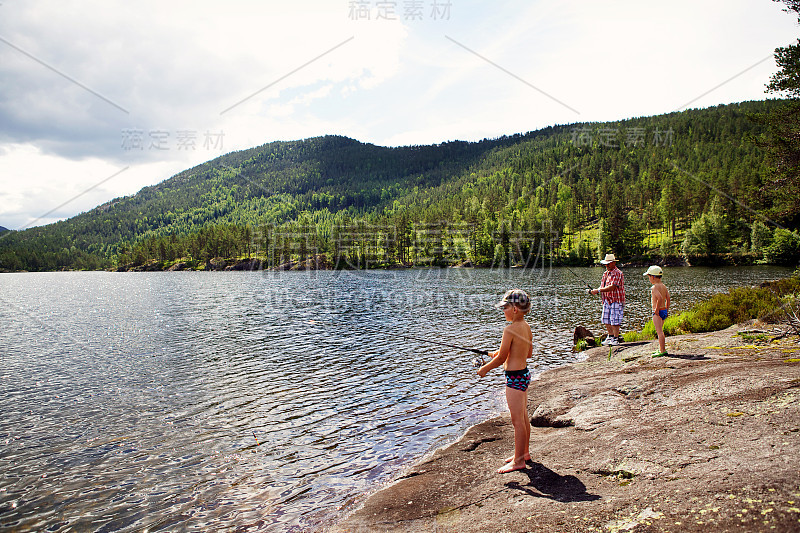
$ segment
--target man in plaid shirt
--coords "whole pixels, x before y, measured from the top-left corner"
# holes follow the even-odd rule
[[[619,334],[622,321],[625,300],[624,279],[623,273],[616,266],[616,260],[614,254],[607,254],[600,263],[606,265],[606,270],[603,274],[600,288],[588,290],[589,294],[601,294],[603,305],[601,321],[606,327],[608,335],[602,344],[607,345],[618,345],[622,339]]]

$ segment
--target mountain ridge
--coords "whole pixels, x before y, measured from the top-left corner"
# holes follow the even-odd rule
[[[544,216],[571,230],[609,218],[613,199],[624,212],[659,203],[656,192],[636,192],[651,180],[660,189],[677,181],[677,167],[721,190],[728,190],[732,178],[737,188],[755,193],[764,185],[764,159],[745,138],[759,134],[759,126],[746,118],[780,105],[780,100],[762,100],[600,123],[579,123],[549,126],[538,130],[474,142],[452,141],[431,145],[384,147],[333,134],[292,141],[276,141],[223,155],[190,168],[130,196],[117,198],[64,221],[19,232],[0,243],[0,269],[100,268],[109,266],[126,250],[149,239],[193,235],[210,226],[254,227],[286,224],[300,219],[330,228],[344,220],[357,219],[372,223],[403,212],[414,221],[510,218],[533,227]],[[688,212],[677,218],[687,221],[703,212],[712,196],[703,190]],[[636,207],[627,195],[617,199],[619,185],[643,197]],[[748,195],[748,200],[757,201],[757,195]]]

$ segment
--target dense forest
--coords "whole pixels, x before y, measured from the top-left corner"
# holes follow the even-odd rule
[[[726,105],[608,123],[578,123],[477,142],[449,142],[430,146],[381,147],[334,135],[289,142],[275,142],[216,158],[130,196],[116,199],[65,221],[19,232],[5,232],[0,239],[0,270],[35,270],[167,267],[180,261],[191,268],[210,268],[214,259],[258,258],[265,268],[322,256],[327,264],[349,269],[398,265],[449,265],[459,263],[508,266],[542,261],[587,265],[611,250],[624,260],[686,258],[694,262],[724,260],[794,264],[800,259],[799,213],[778,202],[771,188],[769,161],[759,143],[767,128],[762,118],[786,103],[778,99]]]

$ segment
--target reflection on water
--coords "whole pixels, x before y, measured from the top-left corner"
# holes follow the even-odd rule
[[[112,531],[198,529],[203,530],[250,529],[284,531],[317,527],[380,482],[387,481],[406,465],[504,408],[500,371],[478,381],[471,365],[472,354],[403,338],[410,335],[468,347],[496,349],[504,325],[502,315],[491,307],[508,288],[522,287],[534,296],[530,320],[535,337],[534,362],[540,370],[570,361],[571,331],[579,323],[599,331],[599,302],[582,291],[583,281],[564,270],[511,270],[421,270],[382,272],[250,273],[76,273],[8,274],[0,276],[0,384],[0,529]],[[723,269],[668,269],[665,279],[678,310],[709,293],[786,275],[787,270],[771,268]],[[626,325],[637,330],[649,316],[649,285],[638,270],[627,271]],[[598,285],[601,269],[572,269],[592,285]]]

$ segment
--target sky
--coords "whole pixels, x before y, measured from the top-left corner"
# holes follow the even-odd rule
[[[783,4],[767,0],[578,1],[532,0],[342,0],[244,1],[0,0],[0,227],[24,229],[65,219],[162,181],[183,170],[226,153],[272,142],[335,134],[383,146],[432,144],[456,140],[474,141],[536,130],[556,124],[615,120],[770,97],[764,87],[776,70],[774,48],[794,43],[800,35],[796,17],[782,11]]]

